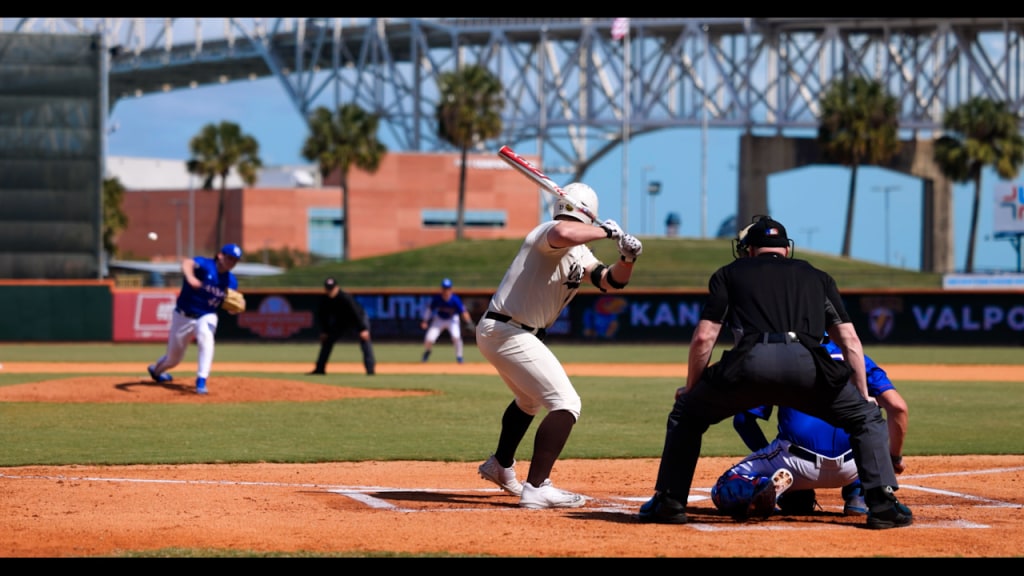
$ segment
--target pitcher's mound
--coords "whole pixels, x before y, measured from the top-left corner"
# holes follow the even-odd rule
[[[227,403],[283,401],[306,402],[354,398],[424,396],[437,392],[417,390],[383,390],[341,387],[295,381],[229,376],[209,378],[207,385],[208,395],[195,394],[193,378],[165,383],[157,383],[148,379],[128,378],[121,376],[94,376],[53,380],[0,387],[0,401],[13,402],[117,403],[121,402],[152,403]]]

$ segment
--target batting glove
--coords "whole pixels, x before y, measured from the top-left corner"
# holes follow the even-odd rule
[[[642,244],[636,237],[628,234],[626,234],[619,238],[618,248],[622,261],[635,262],[637,258],[642,252],[643,249]]]
[[[613,220],[605,220],[601,226],[601,228],[606,232],[606,238],[613,239],[618,239],[622,237],[624,233],[620,226]]]

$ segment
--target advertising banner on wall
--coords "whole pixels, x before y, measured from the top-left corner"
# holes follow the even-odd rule
[[[1024,345],[1024,302],[1019,291],[932,291],[919,293],[852,292],[844,295],[844,303],[865,345]],[[587,342],[649,342],[689,344],[707,296],[703,293],[645,293],[624,291],[616,294],[580,293],[548,329],[548,341]],[[250,341],[317,340],[319,333],[316,311],[321,293],[269,292],[247,294],[248,310],[236,316],[221,313],[217,336],[220,341]],[[118,291],[115,295],[114,341],[165,341],[177,291],[143,289]],[[369,314],[374,341],[420,342],[425,334],[419,325],[433,293],[370,293],[353,295]],[[479,320],[486,310],[491,294],[479,292],[460,295],[473,318]],[[463,338],[470,343],[474,341],[473,331],[463,329]],[[730,330],[722,330],[721,341],[726,344],[732,337]]]
[[[118,290],[113,293],[113,341],[118,342],[138,342],[157,341],[166,342],[177,296],[177,290],[139,289],[141,290]]]

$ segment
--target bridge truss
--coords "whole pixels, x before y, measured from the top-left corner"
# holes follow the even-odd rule
[[[96,34],[109,54],[108,91],[111,107],[120,99],[205,85],[272,76],[278,79],[303,119],[316,107],[354,102],[381,116],[390,137],[407,151],[442,151],[451,148],[436,135],[437,76],[465,64],[484,64],[502,79],[506,102],[502,142],[544,156],[546,171],[582,177],[588,166],[630,137],[668,127],[738,128],[753,132],[782,133],[816,128],[819,98],[834,78],[856,74],[880,80],[899,101],[900,126],[908,138],[940,130],[943,112],[977,95],[1004,101],[1024,119],[1024,18],[632,18],[626,38],[613,39],[611,19],[216,18],[2,18],[0,32]]]

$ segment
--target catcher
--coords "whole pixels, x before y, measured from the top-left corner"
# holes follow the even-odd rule
[[[184,259],[181,264],[183,281],[171,319],[166,352],[156,363],[148,366],[148,372],[153,381],[160,383],[170,382],[174,379],[167,371],[180,364],[189,343],[194,336],[198,350],[198,363],[195,390],[197,394],[207,394],[207,379],[211,371],[214,354],[215,334],[218,323],[217,311],[222,308],[229,313],[236,314],[245,310],[245,301],[243,295],[237,291],[238,285],[237,279],[231,271],[242,257],[242,248],[236,244],[227,244],[212,258],[198,256]]]

